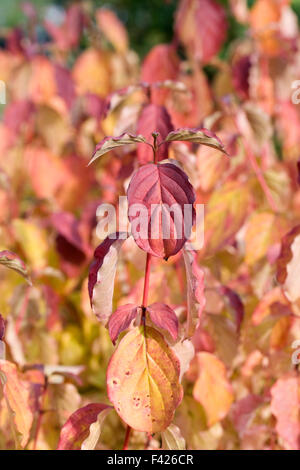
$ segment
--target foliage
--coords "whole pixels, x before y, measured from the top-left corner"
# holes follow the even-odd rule
[[[129,45],[128,33],[120,19],[108,8],[93,8],[91,1],[70,3],[61,19],[39,17],[28,1],[23,8],[22,27],[6,29],[3,47],[0,51],[0,79],[6,83],[7,100],[0,125],[0,313],[0,449],[279,449],[299,449],[299,351],[295,351],[300,338],[299,249],[300,243],[299,136],[300,122],[299,107],[291,99],[299,65],[299,27],[289,1],[265,0],[247,1],[179,0],[176,10],[172,40],[167,44],[156,44],[141,62]],[[195,247],[195,206],[185,232],[177,237],[178,226],[171,225],[169,239],[164,240],[164,204],[176,201],[182,214],[186,204],[205,204],[203,247]],[[120,219],[114,237],[98,240],[96,209],[102,202],[115,205]],[[142,202],[146,208],[147,240],[132,231],[139,217],[132,210],[134,204]],[[233,23],[244,33],[237,41],[232,29]],[[152,218],[149,205],[157,204],[161,211]]]

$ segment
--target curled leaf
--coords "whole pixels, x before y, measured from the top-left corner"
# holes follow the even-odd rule
[[[0,252],[0,264],[1,264],[15,271],[25,278],[30,285],[31,285],[31,283],[27,269],[26,265],[25,264],[19,257],[19,256],[12,252],[7,250],[5,250]]]
[[[62,428],[58,445],[57,450],[79,450],[83,442],[87,440],[86,446],[91,445],[94,437],[90,436],[90,426],[97,421],[100,413],[101,413],[112,408],[107,405],[103,404],[91,403],[77,410],[71,415]],[[102,414],[100,419],[102,424],[104,418],[107,414]]]
[[[102,324],[106,325],[112,312],[112,303],[114,287],[114,282],[116,271],[119,251],[128,235],[124,232],[119,232],[108,237],[96,248],[94,255],[94,260],[91,265],[89,272],[88,289],[92,308],[98,319]]]
[[[181,434],[180,430],[177,425],[172,424],[164,431],[163,431],[161,435],[162,439],[162,448],[166,450],[184,450],[186,449],[185,440]]]
[[[204,287],[204,271],[198,266],[195,251],[188,250],[184,247],[183,252],[183,256],[185,265],[187,282],[187,317],[186,336],[191,337],[199,324],[201,315],[205,306]]]
[[[196,129],[188,128],[181,128],[171,132],[166,136],[165,140],[166,142],[179,141],[185,141],[204,145],[209,146],[221,151],[226,154],[224,146],[220,139],[212,132],[207,129],[203,128],[194,128]]]
[[[107,137],[100,142],[96,147],[95,151],[89,163],[89,165],[101,156],[110,151],[118,147],[130,144],[139,143],[147,143],[145,138],[141,135],[136,135],[125,133],[117,137]]]
[[[152,433],[162,431],[170,425],[176,408],[182,399],[182,390],[179,380],[180,367],[178,359],[164,340],[162,335],[153,328],[138,327],[127,333],[119,344],[110,361],[107,372],[107,385],[109,398],[120,416],[128,425],[137,430]]]
[[[84,440],[81,446],[81,450],[94,450],[99,440],[101,434],[103,423],[108,414],[112,409],[111,407],[108,407],[104,409],[99,413],[96,421],[90,425],[88,437]]]

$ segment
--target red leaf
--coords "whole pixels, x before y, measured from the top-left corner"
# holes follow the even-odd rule
[[[76,277],[89,252],[89,248],[83,240],[79,232],[79,222],[72,213],[66,212],[52,214],[51,219],[50,219],[53,226],[57,231],[58,233],[56,237],[56,248],[60,256],[61,265],[63,269],[69,277]]]
[[[5,322],[1,314],[0,315],[0,341],[3,340],[5,332]]]
[[[79,409],[73,413],[64,425],[61,431],[58,445],[57,450],[80,450],[82,442],[88,437],[91,424],[95,422],[100,412],[110,407],[108,405],[102,404],[93,403]]]
[[[236,61],[233,65],[232,70],[232,80],[234,87],[236,91],[242,99],[249,99],[249,80],[251,64],[250,56],[243,56]]]
[[[244,317],[244,306],[238,294],[234,291],[226,286],[221,286],[219,289],[220,294],[225,296],[228,300],[228,302],[230,306],[234,312],[235,316],[236,326],[238,333],[240,330],[241,324]]]
[[[288,375],[278,379],[271,389],[271,410],[277,420],[276,430],[284,442],[285,448],[289,450],[300,450],[299,442],[300,432],[299,411],[300,407],[299,398],[299,379],[295,376],[288,376]]]
[[[129,327],[131,322],[136,318],[138,312],[137,307],[133,304],[127,304],[119,307],[111,316],[109,320],[108,327],[110,336],[113,343],[114,343],[122,331],[125,331]]]
[[[141,75],[142,81],[150,83],[154,83],[158,81],[163,81],[169,79],[171,80],[176,79],[179,68],[179,61],[175,51],[174,46],[166,44],[159,44],[153,47],[144,60],[142,67]]]
[[[227,23],[224,8],[219,4],[213,0],[182,0],[179,7],[175,28],[177,34],[179,38],[183,43],[195,56],[195,58],[201,60],[202,64],[208,62],[214,55],[218,53],[226,37]]]
[[[167,259],[169,257],[176,254],[183,246],[190,233],[191,228],[194,221],[195,212],[192,206],[195,200],[195,196],[193,188],[188,179],[187,175],[176,165],[172,163],[162,163],[158,164],[148,164],[143,166],[135,172],[131,180],[127,193],[129,207],[128,208],[129,219],[132,224],[133,236],[138,246],[145,251],[156,256]],[[188,205],[191,209],[191,215],[190,219],[184,215],[184,205]],[[178,216],[175,210],[176,217],[168,210],[173,204],[178,211]],[[140,207],[140,211],[136,210]]]
[[[137,132],[145,137],[148,142],[152,142],[152,134],[154,131],[159,133],[157,143],[160,144],[165,137],[173,130],[173,126],[171,122],[171,119],[167,111],[164,107],[153,104],[145,106],[139,118],[137,126]],[[149,146],[139,145],[137,151],[139,162],[143,164],[153,161],[153,151]],[[160,146],[157,153],[158,161],[159,161],[168,157],[168,144],[166,143]]]
[[[167,305],[163,303],[154,303],[147,307],[147,312],[149,312],[150,318],[153,323],[160,328],[168,331],[174,340],[176,340],[178,333],[178,319],[174,311]]]
[[[174,46],[166,44],[160,44],[153,47],[145,59],[142,66],[141,76],[143,81],[148,83],[163,82],[166,80],[176,80],[179,70],[179,61]],[[157,104],[162,104],[169,90],[156,90],[152,89],[151,94],[151,102]]]

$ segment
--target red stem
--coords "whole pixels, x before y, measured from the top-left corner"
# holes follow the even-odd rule
[[[128,450],[129,440],[132,428],[128,425],[127,425],[125,437],[123,446],[123,450]]]
[[[142,307],[146,307],[147,305],[148,296],[149,290],[149,285],[151,266],[151,260],[152,258],[151,254],[147,253],[146,263],[145,272],[144,283],[143,298],[142,303]]]

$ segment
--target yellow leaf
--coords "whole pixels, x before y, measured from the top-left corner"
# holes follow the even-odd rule
[[[15,219],[13,222],[13,226],[15,234],[16,239],[20,244],[25,254],[28,261],[29,267],[33,269],[39,269],[46,266],[47,262],[47,257],[48,249],[46,237],[45,233],[38,226],[33,223],[26,220],[20,219]]]
[[[134,429],[151,433],[162,431],[168,427],[172,421],[175,410],[182,398],[182,388],[179,382],[179,361],[164,340],[162,335],[153,328],[138,327],[132,330],[123,337],[112,357],[107,372],[108,395],[121,418]]]

